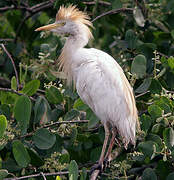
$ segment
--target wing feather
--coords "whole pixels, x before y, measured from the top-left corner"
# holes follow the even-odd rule
[[[135,129],[137,118],[137,111],[134,97],[132,89],[120,66],[118,64],[112,57],[105,53],[99,50],[94,49],[90,49],[90,54],[88,49],[89,54],[84,57],[86,61],[82,61],[81,65],[75,68],[74,72],[76,84],[77,91],[83,101],[90,106],[90,107],[101,120],[104,124],[107,120],[114,126],[116,127],[123,139],[125,146],[130,142],[135,145]],[[85,52],[82,53],[85,54]]]

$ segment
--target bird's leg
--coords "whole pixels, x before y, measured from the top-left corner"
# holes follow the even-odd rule
[[[112,133],[112,138],[111,138],[107,153],[106,154],[104,160],[105,158],[104,162],[105,161],[106,164],[108,160],[110,163],[111,157],[111,153],[115,140],[116,134],[116,130],[117,129],[113,128]]]
[[[106,149],[107,146],[110,133],[109,128],[107,123],[104,124],[105,134],[105,139],[103,145],[102,150],[99,161],[99,164],[102,164],[104,160],[104,157]]]
[[[105,135],[105,137],[103,145],[102,150],[99,161],[98,160],[98,164],[94,165],[91,170],[91,175],[92,173],[95,169],[101,169],[99,170],[103,169],[103,165],[104,157],[108,141],[110,133],[109,128],[109,126],[106,122],[104,125]]]

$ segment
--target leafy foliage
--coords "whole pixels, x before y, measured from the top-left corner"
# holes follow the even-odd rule
[[[85,1],[58,0],[46,1],[42,0],[34,1],[9,0],[0,2],[0,40],[8,51],[14,61],[18,77],[16,76],[12,62],[2,45],[0,49],[0,180],[8,177],[29,175],[41,172],[45,173],[64,172],[50,176],[49,179],[79,179],[83,180],[88,179],[89,175],[88,171],[99,157],[104,138],[104,131],[97,118],[87,105],[83,103],[74,89],[66,86],[64,74],[60,73],[55,62],[60,54],[64,39],[52,33],[39,33],[33,31],[38,27],[54,21],[56,12],[60,5],[74,3],[82,10],[86,10],[92,19],[105,12],[115,8],[117,13],[104,16],[94,21],[94,40],[89,43],[88,47],[94,47],[102,50],[112,55],[123,69],[134,90],[139,116],[141,131],[137,132],[137,143],[135,148],[129,146],[127,151],[123,150],[111,163],[109,167],[105,169],[106,174],[101,174],[102,179],[139,179],[165,179],[169,180],[174,178],[173,168],[174,148],[174,61],[173,55],[174,51],[174,11],[173,0],[157,0],[145,1],[117,0],[113,1],[109,0],[93,2]],[[118,11],[118,8],[130,8],[128,12]],[[116,142],[113,150],[117,152],[119,148]]]

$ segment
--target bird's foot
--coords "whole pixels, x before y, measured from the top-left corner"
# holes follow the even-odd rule
[[[91,167],[90,174],[91,175],[95,170],[99,170],[101,172],[103,169],[103,163],[96,162],[98,163],[96,164],[95,164]]]
[[[106,169],[108,167],[110,167],[110,161],[111,163],[110,158],[106,157],[103,162],[103,168]]]

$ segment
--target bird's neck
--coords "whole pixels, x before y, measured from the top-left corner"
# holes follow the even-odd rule
[[[68,37],[63,48],[60,56],[59,57],[60,67],[59,65],[60,70],[64,72],[67,77],[67,83],[70,84],[72,82],[73,78],[72,69],[72,65],[75,65],[73,64],[78,63],[78,59],[75,58],[75,55],[76,53],[79,49],[84,47],[88,43],[89,37],[87,34],[78,32],[80,33],[78,33],[76,34]]]

